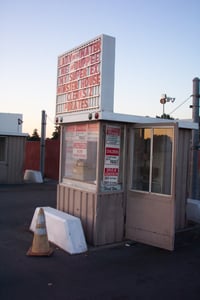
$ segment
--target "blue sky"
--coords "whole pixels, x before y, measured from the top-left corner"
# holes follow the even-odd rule
[[[54,123],[56,96],[57,56],[103,33],[114,36],[116,40],[114,108],[115,112],[154,117],[162,114],[162,106],[160,102],[160,95],[165,93],[169,96],[177,98],[175,102],[166,104],[165,112],[170,113],[192,94],[192,81],[194,77],[200,77],[200,64],[199,57],[200,41],[199,37],[200,27],[199,15],[200,7],[200,0],[125,0],[121,1],[115,0],[78,0],[74,1],[62,0],[50,1],[44,0],[1,0],[0,5],[0,84],[1,112],[23,113],[23,131],[31,134],[36,127],[40,134],[41,111],[45,110],[47,114],[47,136],[51,136],[54,129]],[[191,98],[171,115],[176,118],[191,118],[192,113],[189,106],[192,102]]]

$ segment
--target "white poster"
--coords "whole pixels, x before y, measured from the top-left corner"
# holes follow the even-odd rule
[[[103,184],[104,190],[108,190],[119,189],[118,181],[119,175],[120,154],[120,134],[121,136],[120,127],[118,126],[107,126],[106,129],[105,148],[104,169],[103,180]]]

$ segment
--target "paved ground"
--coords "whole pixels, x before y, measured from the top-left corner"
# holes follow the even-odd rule
[[[79,255],[70,255],[56,247],[52,257],[27,257],[26,252],[32,243],[33,235],[29,232],[29,227],[35,208],[39,206],[56,206],[56,185],[51,183],[40,184],[30,184],[19,186],[0,186],[0,300],[26,299],[33,300],[53,300],[57,299],[78,300],[99,300],[158,299],[182,299],[200,299],[200,236],[199,229],[180,234],[177,236],[176,249],[173,253],[137,243],[127,246],[126,244],[111,248],[106,247],[97,249],[89,248],[89,252]]]

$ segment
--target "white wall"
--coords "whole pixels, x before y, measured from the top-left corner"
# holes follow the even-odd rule
[[[14,113],[0,113],[0,134],[12,133],[17,134],[21,134],[22,132],[22,124],[23,123],[19,124],[21,119],[21,121],[23,120],[23,116],[22,114]]]

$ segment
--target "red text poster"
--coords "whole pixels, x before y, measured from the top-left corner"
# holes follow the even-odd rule
[[[120,152],[120,135],[121,135],[120,131],[120,127],[114,126],[108,126],[106,127],[105,148],[104,169],[103,180],[103,184],[104,188],[108,190],[112,190],[114,186],[118,185],[119,172]]]

